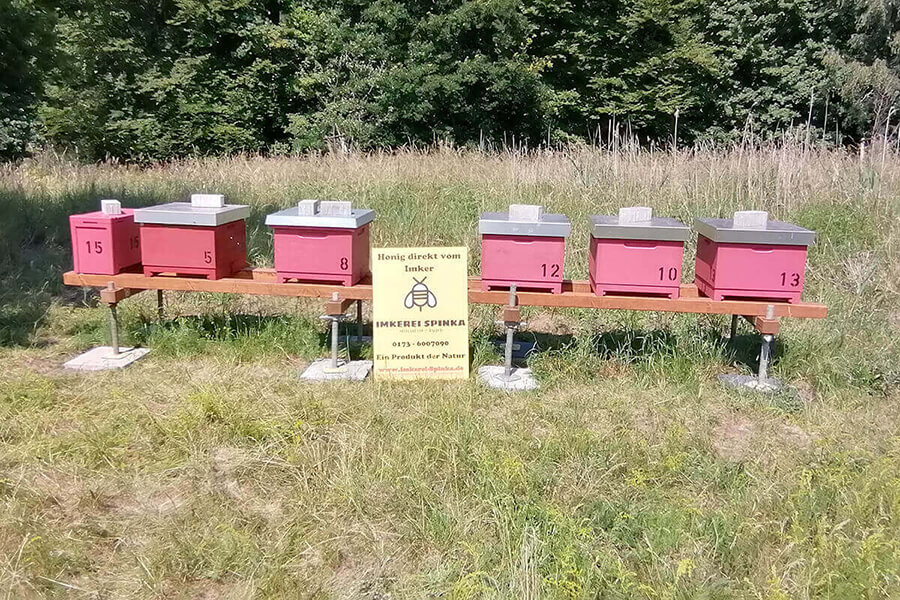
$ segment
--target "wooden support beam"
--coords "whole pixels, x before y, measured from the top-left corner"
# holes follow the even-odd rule
[[[763,301],[714,300],[700,296],[694,284],[682,284],[681,297],[677,299],[629,296],[598,296],[592,293],[588,282],[580,280],[563,282],[563,293],[517,291],[518,305],[569,308],[580,308],[718,314],[733,314],[774,319],[785,317],[822,319],[827,316],[827,306],[816,303],[775,303]],[[62,278],[67,285],[87,287],[106,287],[111,280],[117,287],[135,290],[152,289],[318,298],[330,298],[337,291],[342,301],[372,300],[372,283],[367,279],[357,285],[347,287],[328,284],[278,283],[273,269],[244,269],[232,277],[214,280],[166,275],[147,277],[140,273],[124,273],[117,275],[85,275],[67,271]],[[482,291],[479,277],[470,277],[468,284],[469,302],[478,304],[508,305],[510,292],[504,290]]]
[[[743,317],[761,334],[777,335],[780,330],[780,324],[778,318],[770,319],[763,316],[745,316]]]
[[[801,303],[791,304],[784,302],[729,300],[717,301],[700,296],[694,284],[682,284],[681,297],[677,299],[654,297],[622,296],[598,296],[592,293],[588,281],[564,281],[562,293],[517,291],[518,304],[522,306],[538,306],[568,308],[584,308],[712,314],[734,314],[754,316],[766,316],[768,307],[773,306],[772,318],[785,317],[823,319],[827,314],[827,306],[816,303]],[[469,278],[469,302],[501,305],[508,303],[508,292],[503,290],[481,291],[479,278]]]
[[[110,282],[107,286],[102,288],[99,293],[101,301],[107,304],[116,304],[122,300],[135,295],[145,290],[141,289],[125,288],[117,287],[114,282]]]
[[[141,273],[129,272],[111,276],[78,274],[70,271],[64,274],[63,281],[68,285],[87,287],[105,287],[112,280],[118,287],[140,289],[158,289],[175,291],[208,292],[295,297],[325,298],[330,299],[335,291],[343,298],[354,300],[370,300],[372,295],[370,282],[348,287],[329,284],[278,283],[274,269],[246,269],[230,277],[214,280],[196,277],[177,276],[168,274],[146,277]]]
[[[502,319],[504,323],[517,323],[521,322],[521,311],[518,306],[514,307],[505,306],[502,310]]]
[[[339,316],[344,314],[349,307],[356,300],[343,298],[344,299],[328,300],[325,305],[325,313],[330,316]]]

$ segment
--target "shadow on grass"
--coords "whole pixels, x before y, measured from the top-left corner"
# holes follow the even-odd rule
[[[514,346],[512,356],[512,364],[517,367],[526,367],[529,360],[542,352],[563,351],[575,342],[575,337],[570,334],[559,335],[525,330],[516,332],[514,339]],[[489,354],[484,356],[491,365],[495,362],[495,356],[498,352],[502,363],[504,359],[506,338],[504,334],[496,335],[492,332],[484,341],[488,342]],[[476,357],[481,349],[474,333],[470,349],[474,364]]]
[[[749,369],[754,372],[758,371],[761,342],[760,334],[751,333],[738,335],[732,340],[715,329],[705,328],[698,337],[688,341],[680,339],[676,333],[667,329],[645,330],[620,330],[605,332],[599,335],[596,341],[596,349],[599,356],[604,359],[616,358],[630,363],[646,362],[655,357],[672,356],[692,351],[707,354],[718,351],[724,353],[726,362]],[[770,359],[770,366],[776,363],[786,350],[782,343],[776,343],[773,354]]]
[[[186,199],[150,194],[131,194],[119,189],[86,187],[82,190],[58,195],[28,194],[16,189],[0,189],[0,347],[31,346],[42,343],[37,334],[45,323],[48,310],[54,301],[64,304],[91,306],[96,304],[96,294],[62,285],[62,273],[72,268],[71,245],[68,219],[70,215],[98,210],[100,198],[118,198],[124,207],[135,208]],[[266,208],[254,207],[248,220],[248,254],[252,257],[271,251],[271,236],[263,223]]]
[[[676,349],[678,342],[677,336],[673,332],[666,330],[652,330],[648,331],[632,330],[616,330],[601,333],[596,339],[595,348],[600,357],[604,359],[616,358],[628,362],[637,362],[656,355],[665,355],[673,353]]]
[[[732,364],[750,369],[754,373],[758,372],[762,339],[758,333],[736,335],[730,342],[727,336],[720,336],[720,343],[726,348]],[[787,349],[786,344],[777,338],[770,359],[769,366],[776,364]]]
[[[330,353],[331,341],[330,327],[321,320],[293,316],[217,313],[177,317],[163,320],[143,319],[136,321],[126,329],[131,343],[153,347],[156,354],[182,357],[204,353],[211,349],[211,342],[217,351],[228,351],[245,358],[270,355],[284,355],[314,358]],[[356,343],[353,338],[356,334],[356,323],[341,323],[339,334],[339,352],[342,358],[348,356],[352,359],[368,358],[365,345]],[[345,338],[347,334],[351,336],[349,340]]]

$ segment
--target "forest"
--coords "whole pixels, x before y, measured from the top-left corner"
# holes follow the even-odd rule
[[[895,136],[900,120],[893,118],[900,84],[900,21],[897,0],[61,0],[0,0],[0,159],[16,159],[44,148],[64,149],[84,160],[116,159],[139,162],[244,152],[277,155],[328,148],[333,143],[364,150],[436,143],[487,148],[556,146],[574,143],[605,144],[622,134],[642,145],[724,144],[798,136],[828,146],[855,145],[873,138]]]

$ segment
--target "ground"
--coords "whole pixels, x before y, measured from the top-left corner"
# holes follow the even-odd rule
[[[0,593],[3,598],[890,598],[900,596],[900,310],[900,157],[872,152],[865,157],[799,147],[731,153],[608,153],[589,150],[531,156],[441,152],[270,159],[252,158],[188,161],[141,169],[114,165],[78,166],[48,157],[0,169]],[[122,302],[123,337],[153,349],[147,358],[121,372],[71,373],[61,367],[68,358],[105,340],[105,315],[90,292],[62,287],[58,277],[69,265],[65,215],[94,208],[101,197],[119,197],[126,207],[175,200],[202,188],[252,205],[250,259],[261,266],[272,262],[263,215],[303,197],[343,197],[376,209],[375,245],[468,244],[477,273],[476,214],[513,202],[536,201],[574,217],[566,276],[584,278],[587,214],[613,212],[619,205],[646,204],[675,217],[724,216],[736,208],[761,208],[819,232],[810,256],[805,297],[831,307],[827,321],[785,321],[772,371],[792,388],[770,397],[723,389],[715,375],[753,370],[759,341],[748,328],[727,344],[728,317],[526,309],[531,329],[519,335],[540,347],[528,362],[542,383],[539,391],[510,395],[469,382],[307,384],[296,377],[304,365],[327,352],[325,330],[313,301],[170,293],[162,321],[150,293]],[[473,368],[497,362],[493,307],[473,307]],[[686,250],[685,281],[692,277],[691,246]],[[353,346],[352,355],[369,355],[370,348]]]

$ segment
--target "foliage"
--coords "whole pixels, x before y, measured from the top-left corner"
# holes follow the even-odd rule
[[[35,103],[41,88],[43,70],[50,56],[51,14],[44,10],[36,0],[0,0],[0,160],[21,155],[33,137]]]
[[[371,148],[446,141],[457,144],[506,145],[608,140],[619,132],[664,144],[673,134],[677,114],[680,140],[733,140],[749,134],[772,138],[795,126],[840,133],[827,141],[850,144],[890,130],[890,119],[900,86],[898,0],[523,0],[364,1],[360,0],[137,0],[58,0],[53,11],[36,8],[41,0],[6,0],[4,26],[27,33],[22,38],[4,34],[0,69],[17,71],[3,77],[0,145],[7,155],[23,152],[38,109],[40,126],[48,143],[75,148],[86,158],[113,156],[137,161],[242,151],[276,153],[340,146]],[[38,56],[56,50],[51,68],[39,68]]]

